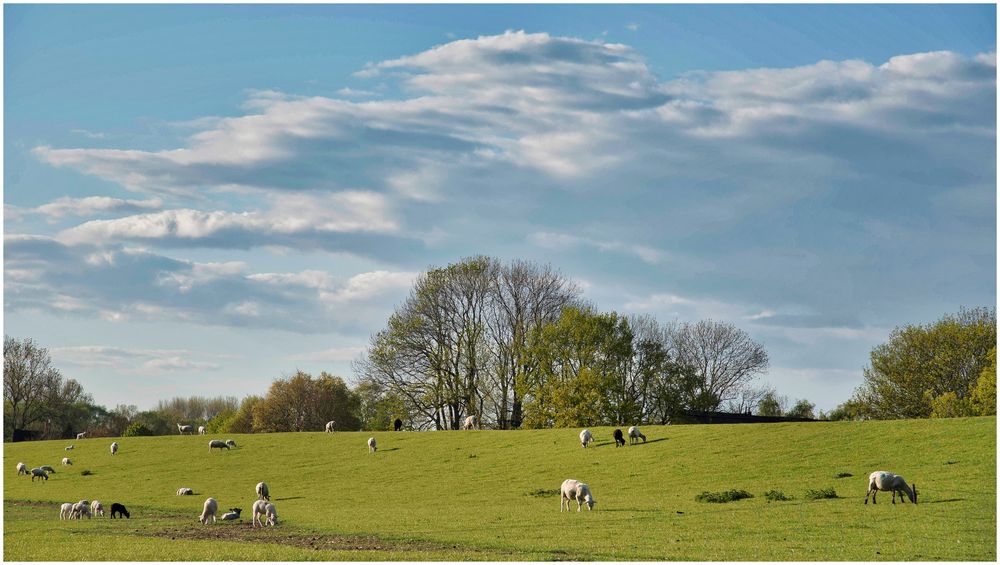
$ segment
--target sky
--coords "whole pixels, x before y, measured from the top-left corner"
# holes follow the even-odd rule
[[[708,319],[733,323],[766,347],[771,365],[757,383],[828,410],[851,397],[874,346],[886,341],[894,327],[931,322],[950,312],[996,303],[996,17],[994,5],[632,5],[390,6],[26,5],[4,5],[4,332],[48,347],[56,366],[105,405],[134,404],[143,409],[171,396],[263,394],[272,380],[298,371],[336,373],[353,383],[352,362],[407,295],[416,274],[478,254],[548,263],[577,283],[601,311],[650,314],[663,322]]]

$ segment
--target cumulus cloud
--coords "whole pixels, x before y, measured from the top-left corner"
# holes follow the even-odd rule
[[[49,203],[41,205],[27,211],[47,216],[51,222],[69,216],[92,216],[104,214],[128,214],[161,209],[164,203],[160,198],[141,199],[125,199],[102,196],[91,196],[82,198],[63,197]]]

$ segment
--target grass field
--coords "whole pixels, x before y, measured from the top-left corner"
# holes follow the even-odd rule
[[[240,448],[208,454],[208,437],[123,438],[118,456],[109,455],[110,438],[4,444],[4,559],[9,560],[872,560],[996,560],[996,417],[940,420],[644,427],[648,443],[616,449],[609,428],[591,428],[598,442],[582,450],[575,429],[524,431],[309,433],[233,436]],[[895,471],[918,485],[920,504],[890,504],[891,494],[880,493],[878,505],[863,505],[869,471]],[[58,504],[82,499],[124,503],[132,513],[131,520],[58,520]],[[598,503],[593,512],[559,513],[558,486],[566,477],[588,482]],[[249,524],[255,483],[267,481],[280,518],[278,527],[254,531]],[[195,521],[206,497],[217,498],[221,511],[234,506],[244,508],[243,522],[203,526]],[[695,502],[696,494],[733,489],[748,490],[754,498],[719,504]],[[15,463],[54,466],[57,471],[47,483],[16,476]],[[809,500],[806,490],[834,489],[839,498]],[[768,502],[763,493],[777,489],[792,500]],[[380,450],[370,456],[364,441],[374,434]],[[193,487],[196,496],[174,496],[178,487]],[[75,461],[71,468],[58,465],[67,454]]]

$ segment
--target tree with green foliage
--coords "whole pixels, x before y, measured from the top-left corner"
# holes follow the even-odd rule
[[[911,325],[894,329],[888,342],[873,349],[871,353],[871,366],[864,369],[864,382],[853,398],[871,417],[881,419],[943,417],[973,414],[972,395],[985,368],[996,365],[989,355],[996,345],[996,310],[991,308],[964,309],[928,325]]]
[[[342,379],[323,372],[317,378],[300,371],[286,379],[275,379],[266,396],[253,408],[253,432],[322,431],[327,421],[334,421],[337,430],[355,431],[361,427],[357,415],[357,398]]]
[[[261,396],[251,395],[243,399],[234,415],[224,422],[220,423],[220,431],[235,434],[250,433],[254,433],[253,422],[254,412],[258,404],[264,400]]]
[[[788,417],[802,418],[815,419],[815,404],[810,402],[806,399],[799,399],[785,415]]]
[[[769,389],[764,394],[757,405],[756,414],[762,416],[777,417],[784,416],[787,410],[788,398],[784,396],[780,396],[776,391]]]
[[[996,347],[994,346],[989,353],[986,365],[984,366],[976,385],[972,393],[972,401],[973,407],[977,415],[997,415],[996,401],[997,389],[996,371],[997,367],[996,356]]]

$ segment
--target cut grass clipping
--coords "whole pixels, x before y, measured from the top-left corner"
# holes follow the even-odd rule
[[[832,488],[828,488],[824,489],[815,490],[811,489],[806,491],[805,496],[806,499],[814,500],[821,499],[834,499],[839,498],[834,489]]]
[[[775,490],[771,490],[763,494],[768,502],[779,501],[783,501],[792,500],[792,498],[786,496],[783,492]]]
[[[745,490],[732,489],[732,490],[720,492],[711,492],[705,491],[695,497],[695,500],[699,502],[720,503],[725,503],[754,497],[754,495]]]

